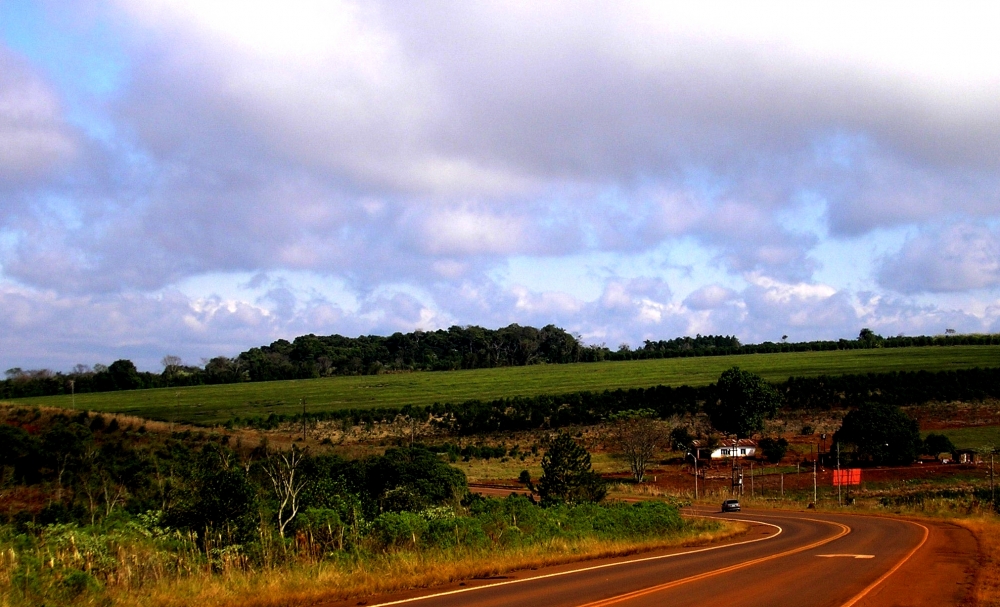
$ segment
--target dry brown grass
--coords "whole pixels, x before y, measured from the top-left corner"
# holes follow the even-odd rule
[[[954,520],[954,522],[972,531],[976,537],[979,547],[979,564],[973,596],[975,603],[978,607],[1000,607],[1000,521],[996,516],[988,515]]]
[[[329,561],[258,571],[231,570],[224,575],[197,574],[136,589],[109,590],[108,595],[116,605],[128,607],[177,607],[195,604],[206,607],[267,607],[308,605],[318,602],[377,595],[406,589],[431,587],[459,580],[490,576],[589,559],[623,556],[664,548],[713,543],[744,533],[747,527],[742,524],[725,524],[721,527],[696,523],[685,532],[672,538],[646,541],[613,541],[590,539],[570,541],[558,539],[532,546],[500,550],[409,552],[394,552],[368,557],[360,561]]]

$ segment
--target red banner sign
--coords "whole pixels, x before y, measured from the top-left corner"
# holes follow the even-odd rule
[[[842,470],[833,470],[833,486],[852,485],[860,485],[861,481],[861,469],[842,469]]]

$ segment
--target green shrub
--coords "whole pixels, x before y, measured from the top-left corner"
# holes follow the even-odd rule
[[[387,512],[380,515],[372,522],[371,535],[376,547],[383,550],[390,550],[396,548],[409,547],[414,548],[418,546],[420,539],[428,527],[428,522],[417,513],[409,512]]]

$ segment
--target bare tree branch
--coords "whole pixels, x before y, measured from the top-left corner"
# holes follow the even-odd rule
[[[299,507],[298,495],[307,483],[304,479],[296,479],[297,468],[306,454],[306,450],[301,450],[296,446],[289,452],[274,452],[270,454],[263,467],[272,484],[279,505],[277,515],[279,533],[283,538],[286,526],[297,515]]]

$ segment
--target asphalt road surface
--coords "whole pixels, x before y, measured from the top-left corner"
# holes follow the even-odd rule
[[[451,586],[332,604],[337,605],[381,605],[462,607],[606,607],[735,605],[739,607],[854,606],[860,607],[964,604],[972,583],[976,558],[975,539],[966,531],[946,524],[914,522],[889,518],[805,512],[760,511],[713,516],[754,522],[750,533],[731,543],[658,552],[625,558],[585,562],[512,574],[508,577],[472,580]]]

